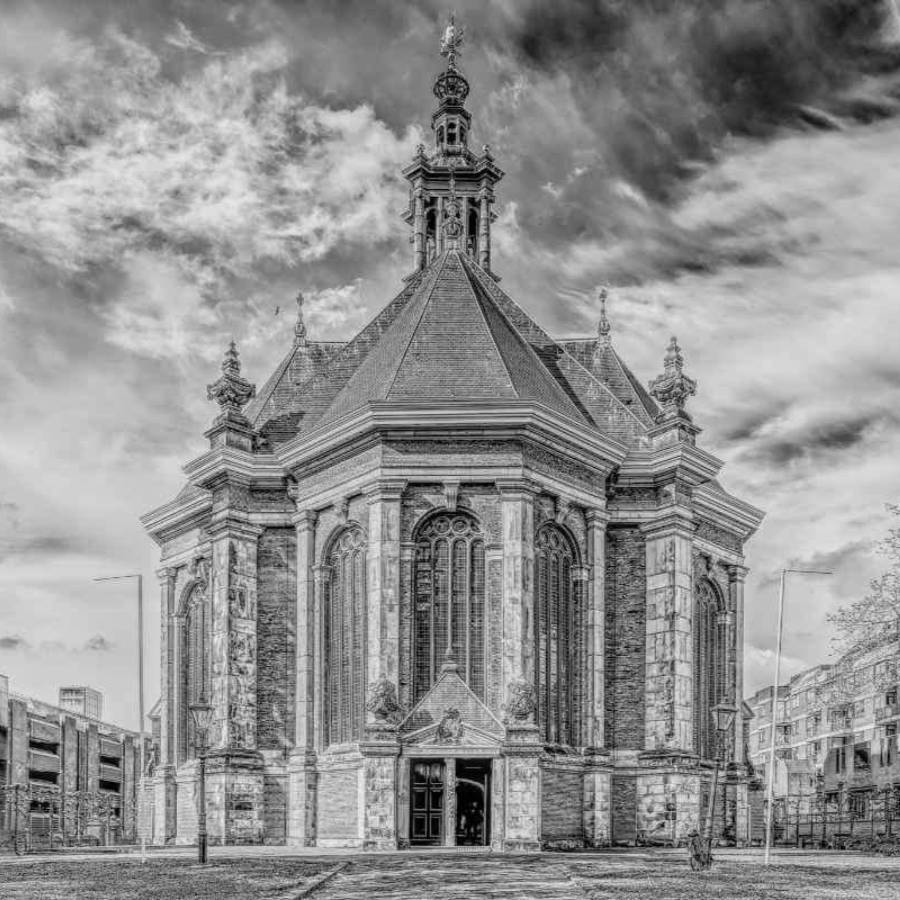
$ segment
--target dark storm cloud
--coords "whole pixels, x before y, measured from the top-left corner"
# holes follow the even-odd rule
[[[27,649],[31,646],[28,641],[20,635],[5,635],[0,638],[0,650],[14,651]]]
[[[101,634],[96,634],[87,640],[82,649],[86,652],[107,652],[113,649],[114,644]]]

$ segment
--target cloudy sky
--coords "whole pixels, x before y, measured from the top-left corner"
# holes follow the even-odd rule
[[[312,337],[346,339],[395,294],[411,263],[399,170],[426,135],[444,4],[426,0],[48,2],[4,0],[0,53],[0,664],[15,690],[52,699],[60,683],[87,682],[105,691],[110,717],[134,725],[135,600],[129,585],[94,585],[93,576],[142,571],[148,583],[148,696],[156,699],[157,555],[137,516],[169,499],[182,484],[181,465],[204,449],[203,432],[215,413],[204,397],[229,338],[238,340],[248,378],[262,383],[291,343],[293,295],[304,289]],[[471,81],[476,146],[487,140],[507,175],[500,187],[495,262],[506,290],[559,337],[588,334],[596,328],[595,286],[609,283],[615,344],[643,381],[659,373],[669,334],[677,334],[700,391],[691,406],[705,446],[726,461],[723,481],[731,491],[768,511],[748,550],[747,684],[753,690],[771,678],[778,571],[784,566],[832,568],[835,578],[790,586],[786,630],[788,674],[829,657],[828,611],[860,594],[884,565],[871,550],[886,528],[885,502],[900,500],[900,356],[895,347],[900,328],[900,13],[894,0],[556,0],[456,1],[457,15],[469,31],[462,64]]]

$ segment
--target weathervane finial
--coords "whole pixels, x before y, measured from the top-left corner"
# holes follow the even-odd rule
[[[441,40],[440,49],[441,55],[447,57],[450,68],[455,68],[456,62],[456,58],[464,41],[464,29],[460,26],[456,26],[455,21],[455,12],[450,12],[449,21],[442,35]]]
[[[600,303],[600,317],[598,325],[598,335],[602,344],[608,345],[612,342],[610,337],[611,329],[610,323],[607,317],[606,306],[608,295],[608,291],[606,287],[601,287],[598,291],[598,296]]]

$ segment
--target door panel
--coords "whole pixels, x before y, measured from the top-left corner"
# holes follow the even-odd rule
[[[442,761],[430,760],[412,760],[411,765],[411,803],[410,836],[411,843],[439,845],[443,842],[444,793],[444,765]]]

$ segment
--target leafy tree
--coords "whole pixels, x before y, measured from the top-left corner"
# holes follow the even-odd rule
[[[836,631],[835,643],[845,652],[865,652],[890,641],[900,639],[900,506],[888,504],[887,509],[897,522],[878,546],[878,551],[890,561],[888,570],[870,582],[869,591],[865,596],[839,608],[826,618]]]

